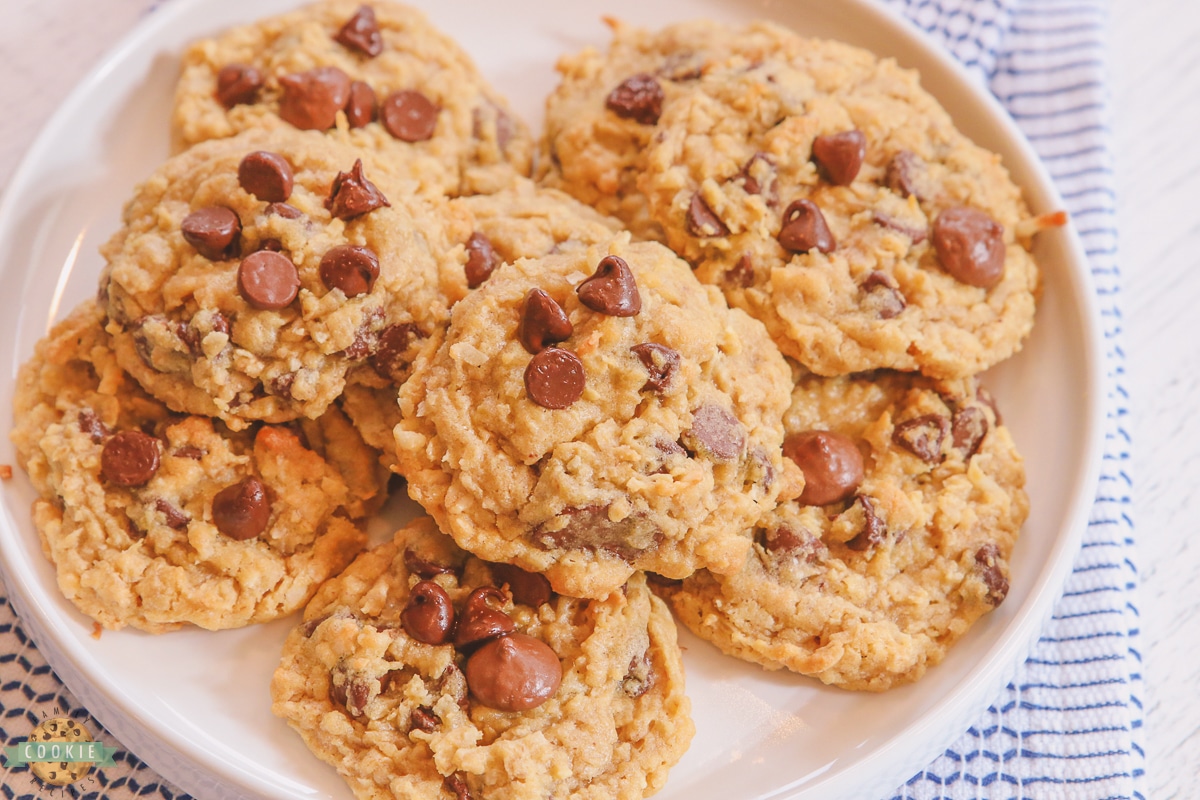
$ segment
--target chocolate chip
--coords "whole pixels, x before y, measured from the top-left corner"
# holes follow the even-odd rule
[[[874,308],[876,315],[882,319],[893,319],[906,309],[906,301],[895,282],[889,275],[880,271],[871,271],[860,286],[868,301],[863,304]]]
[[[561,306],[542,289],[535,288],[528,291],[522,302],[517,332],[517,338],[529,353],[535,354],[540,352],[552,343],[564,341],[573,333],[573,326]]]
[[[822,506],[843,501],[856,492],[864,477],[864,462],[860,451],[852,439],[837,432],[821,430],[809,430],[786,437],[782,452],[801,469],[805,478],[805,487],[799,499],[801,504]]]
[[[244,258],[239,266],[237,275],[239,293],[252,307],[262,310],[276,310],[288,307],[296,297],[300,286],[298,273],[295,266],[287,257],[273,251],[258,251]]]
[[[349,98],[351,81],[348,75],[338,67],[326,66],[280,77],[279,82],[284,92],[279,105],[279,117],[301,130],[326,130],[334,126],[337,112],[344,108]]]
[[[287,219],[297,219],[304,215],[299,209],[289,204],[282,202],[276,202],[270,204],[264,209],[264,213],[268,215],[277,215]]]
[[[549,347],[534,355],[524,372],[524,381],[527,393],[532,401],[545,408],[556,410],[568,408],[582,396],[585,386],[585,376],[583,364],[573,352],[557,347]]]
[[[403,380],[412,361],[411,347],[417,340],[426,338],[426,334],[413,323],[393,324],[384,329],[380,335],[375,352],[371,354],[370,362],[375,371],[383,377],[398,383]]]
[[[762,539],[764,548],[770,553],[780,556],[790,556],[802,559],[808,563],[817,563],[827,552],[825,547],[818,537],[806,530],[797,531],[786,525],[781,525],[775,528],[764,530]]]
[[[923,242],[928,238],[928,231],[924,228],[919,228],[907,225],[896,219],[879,211],[874,211],[872,217],[874,222],[879,225],[898,232],[908,237],[914,246]]]
[[[704,405],[694,411],[692,425],[689,431],[684,434],[685,442],[695,452],[701,452],[718,461],[735,461],[741,454],[745,444],[745,429],[733,414],[721,407],[712,405]]]
[[[952,417],[951,428],[953,445],[964,452],[964,459],[969,459],[977,452],[988,431],[988,423],[985,412],[980,408],[973,406],[968,406],[955,411]]]
[[[621,257],[610,255],[601,260],[594,274],[580,284],[576,289],[579,299],[585,306],[606,315],[622,317],[634,316],[641,311],[641,298],[634,276],[627,263]]]
[[[622,118],[631,119],[643,125],[655,125],[661,115],[664,98],[663,90],[657,80],[649,74],[641,73],[628,78],[611,91],[606,100],[606,107]]]
[[[218,261],[237,256],[238,242],[242,227],[238,215],[228,208],[217,206],[210,206],[193,211],[184,218],[181,224],[183,238],[203,256],[214,261]]]
[[[380,118],[384,126],[392,136],[403,141],[413,143],[430,139],[435,134],[440,108],[418,90],[401,90],[391,94],[384,100],[379,112]]]
[[[775,166],[774,160],[767,154],[757,151],[745,164],[735,178],[741,180],[745,191],[749,194],[762,195],[771,200],[774,196]]]
[[[362,128],[375,119],[377,110],[377,100],[374,90],[366,83],[362,81],[353,81],[350,86],[349,96],[344,109],[350,128]]]
[[[454,636],[454,645],[460,649],[468,648],[491,639],[507,634],[515,630],[516,626],[512,619],[505,613],[491,606],[489,602],[504,603],[505,596],[497,587],[483,586],[472,591],[467,599]]]
[[[981,572],[981,579],[988,588],[987,599],[994,606],[998,606],[1005,600],[1010,588],[1009,581],[1005,574],[1006,570],[1005,560],[1001,557],[998,547],[990,543],[979,548],[975,555],[975,562]]]
[[[742,288],[749,288],[755,284],[755,274],[752,257],[749,253],[743,253],[736,265],[727,271],[723,279],[726,284]]]
[[[917,183],[917,177],[924,168],[923,161],[912,152],[907,150],[901,150],[894,155],[885,172],[885,185],[893,191],[906,198],[915,195],[920,199]]]
[[[440,721],[431,708],[423,706],[420,706],[413,709],[410,715],[410,727],[429,733],[437,729]]]
[[[657,680],[649,652],[646,651],[632,657],[626,674],[622,680],[621,687],[624,694],[633,699],[640,697],[652,688]]]
[[[330,289],[340,289],[348,298],[370,293],[380,272],[378,256],[369,248],[355,245],[341,245],[330,249],[322,258],[319,265],[319,274],[323,283]]]
[[[370,698],[370,685],[367,679],[360,675],[354,674],[343,668],[338,668],[336,672],[343,679],[339,682],[333,678],[335,674],[331,673],[331,684],[330,697],[336,703],[342,705],[351,716],[356,717],[362,716],[365,712],[365,708]]]
[[[238,166],[238,180],[241,187],[261,201],[272,203],[285,201],[290,197],[293,187],[293,171],[289,162],[283,157],[275,153],[264,151],[255,151],[244,157]]]
[[[406,549],[404,556],[405,567],[410,572],[419,576],[424,579],[430,579],[439,574],[459,574],[461,570],[453,565],[444,565],[425,559],[410,549]]]
[[[525,711],[538,707],[556,692],[561,682],[562,666],[557,656],[549,646],[540,640],[522,633],[513,633],[487,643],[468,659],[465,672],[471,693],[482,705],[502,711]]]
[[[218,72],[216,98],[225,108],[230,109],[239,104],[248,104],[256,101],[259,89],[263,86],[263,77],[259,70],[250,65],[235,63],[222,67]]]
[[[887,536],[887,529],[881,518],[876,514],[873,502],[866,496],[858,496],[858,502],[861,506],[864,519],[864,525],[862,530],[846,544],[849,549],[859,552],[865,551],[884,542]]]
[[[543,575],[526,571],[514,565],[495,563],[491,565],[493,577],[501,585],[507,585],[514,601],[526,605],[536,608],[550,601],[553,593],[550,583]]]
[[[1003,237],[1003,227],[982,211],[963,206],[943,210],[935,220],[932,233],[933,244],[942,267],[959,282],[989,290],[1000,282],[1004,274],[1006,249]]]
[[[487,237],[478,232],[473,232],[466,242],[467,260],[464,270],[469,288],[476,288],[488,279],[492,273],[500,264],[501,260]]]
[[[810,200],[802,199],[791,202],[782,216],[782,226],[777,238],[782,246],[791,251],[801,253],[816,249],[824,253],[832,252],[836,247],[836,242],[818,206]]]
[[[189,445],[185,445],[175,450],[173,456],[186,459],[199,461],[203,459],[205,452],[199,448]]]
[[[687,213],[686,223],[689,233],[696,237],[712,237],[725,236],[729,235],[729,229],[715,213],[698,192],[692,196]]]
[[[101,473],[108,482],[123,487],[136,487],[147,483],[157,471],[160,465],[160,453],[161,443],[157,438],[138,431],[122,431],[109,438],[105,443],[101,452]]]
[[[831,182],[836,185],[845,186],[850,185],[857,175],[866,156],[866,137],[860,130],[851,130],[834,134],[815,137],[812,147],[812,156]]]
[[[442,645],[450,641],[454,627],[455,619],[454,610],[449,596],[441,586],[431,580],[425,580],[418,583],[413,587],[408,601],[401,614],[401,622],[405,631],[415,640],[432,645]]]
[[[380,54],[383,48],[382,36],[379,29],[374,12],[369,6],[364,5],[359,7],[353,16],[345,23],[334,37],[337,42],[349,48],[360,52],[370,57],[374,57]]]
[[[349,220],[383,206],[390,206],[389,202],[374,184],[365,177],[361,159],[357,159],[350,172],[339,172],[332,183],[329,197],[325,200],[325,206],[335,218]]]
[[[950,426],[949,422],[944,416],[936,414],[926,414],[895,425],[892,437],[894,443],[928,463],[938,463],[942,458],[941,449],[943,440]]]
[[[642,343],[632,347],[631,350],[639,359],[648,372],[648,378],[645,384],[641,387],[641,391],[661,392],[670,387],[680,363],[680,354],[676,350],[657,343]]]
[[[212,515],[213,521],[219,531],[229,537],[241,541],[255,538],[266,529],[271,517],[271,504],[264,484],[255,476],[248,476],[237,483],[223,489],[214,496],[212,503]]]
[[[557,516],[567,523],[558,531],[548,532],[540,525],[532,534],[533,542],[544,549],[586,549],[606,552],[629,563],[658,544],[662,534],[642,515],[635,513],[615,522],[609,518],[609,506],[590,505],[582,507],[567,507]]]
[[[454,800],[473,800],[472,796],[463,773],[457,772],[452,775],[445,778],[443,782],[445,787],[454,795]]]
[[[91,409],[83,409],[78,413],[77,422],[81,431],[89,436],[93,443],[101,443],[111,432]]]
[[[296,372],[286,372],[265,382],[265,388],[269,394],[290,399],[292,398],[292,389],[296,376]]]
[[[166,500],[159,498],[155,503],[156,510],[164,515],[165,524],[169,527],[177,530],[186,528],[191,519]]]

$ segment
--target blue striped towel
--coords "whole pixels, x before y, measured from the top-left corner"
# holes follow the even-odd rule
[[[1108,412],[1104,463],[1098,495],[1082,547],[1052,619],[1016,677],[958,741],[896,791],[889,800],[1048,798],[1059,800],[1143,799],[1144,761],[1135,554],[1130,505],[1121,312],[1106,65],[1107,6],[1104,0],[885,0],[949,50],[999,97],[1031,140],[1056,181],[1086,247],[1102,313],[1108,372]],[[0,596],[0,743],[25,737],[46,708],[85,722],[108,746],[117,746],[116,766],[93,770],[93,780],[71,796],[115,800],[137,797],[186,798],[96,725],[55,676],[22,629],[6,599]],[[35,800],[46,790],[23,766],[0,774],[2,797]]]

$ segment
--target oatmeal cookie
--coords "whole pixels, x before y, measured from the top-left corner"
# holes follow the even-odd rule
[[[377,162],[312,132],[256,131],[200,145],[170,160],[140,187],[124,211],[124,227],[101,249],[108,262],[100,281],[119,361],[149,392],[176,410],[218,417],[235,429],[254,421],[281,422],[299,417],[318,418],[341,393],[348,372],[358,367],[376,383],[403,381],[417,344],[448,321],[450,305],[466,291],[464,242],[469,231],[444,200],[412,199],[412,184],[396,180]]]
[[[228,137],[246,129],[288,127],[322,131],[332,138],[365,150],[374,150],[403,170],[429,192],[456,195],[495,191],[530,170],[533,144],[527,129],[483,78],[468,55],[454,41],[434,28],[419,10],[384,0],[326,0],[295,11],[234,28],[215,38],[198,41],[186,51],[173,109],[173,128],[179,149],[210,139]]]
[[[356,520],[373,511],[382,495],[375,454],[364,445],[335,406],[308,427],[316,444],[301,430],[269,425],[237,433],[206,417],[177,415],[149,396],[118,367],[99,307],[89,301],[51,331],[18,375],[13,436],[22,462],[40,494],[32,514],[45,552],[55,566],[60,591],[83,612],[110,630],[130,626],[158,634],[189,624],[215,630],[271,620],[301,608],[324,580],[340,571],[361,550],[367,539]]]
[[[411,494],[463,548],[490,560],[510,562],[547,575],[558,592],[600,599],[626,581],[636,568],[680,578],[703,566],[725,573],[739,569],[749,546],[749,527],[771,508],[783,486],[780,421],[791,387],[785,362],[756,321],[726,306],[718,290],[698,284],[685,263],[657,243],[632,243],[624,232],[602,244],[505,265],[455,308],[446,338],[420,362],[400,395],[402,421],[396,428],[397,455]]]
[[[694,732],[674,625],[664,605],[650,593],[641,574],[603,600],[581,600],[554,594],[543,577],[468,556],[425,517],[400,530],[392,541],[363,554],[340,576],[324,585],[305,611],[305,621],[290,634],[272,683],[273,711],[295,729],[313,752],[336,768],[358,798],[441,798],[636,800],[660,789]]]
[[[808,376],[799,380],[786,421],[785,454],[799,464],[807,481],[799,499],[782,503],[758,527],[752,552],[740,574],[723,576],[702,570],[681,583],[665,584],[660,589],[683,624],[727,653],[772,669],[786,668],[847,689],[878,691],[919,679],[980,617],[1002,603],[1009,588],[1007,563],[1028,510],[1023,463],[988,394],[971,379],[937,382],[907,374],[882,372],[876,375],[827,378]]]

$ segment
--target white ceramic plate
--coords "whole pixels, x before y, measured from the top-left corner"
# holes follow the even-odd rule
[[[698,734],[661,795],[665,799],[873,797],[894,789],[954,740],[998,693],[1048,616],[1079,544],[1097,481],[1102,431],[1100,352],[1092,290],[1081,248],[1072,230],[1042,233],[1036,250],[1046,279],[1037,327],[1024,352],[987,377],[1027,462],[1032,512],[1012,560],[1012,589],[1004,606],[982,620],[922,682],[881,695],[845,693],[787,673],[769,673],[729,658],[684,632],[688,681]],[[200,797],[349,798],[349,793],[334,771],[307,753],[299,738],[270,713],[267,686],[291,619],[247,630],[214,633],[192,630],[155,637],[127,630],[92,639],[92,623],[61,598],[30,521],[31,485],[20,475],[4,484],[0,515],[0,561],[12,600],[32,637],[68,686],[125,745],[175,783]],[[52,322],[94,291],[101,264],[96,248],[116,229],[123,201],[168,154],[168,112],[179,52],[192,39],[296,5],[298,0],[178,0],[154,12],[72,93],[35,142],[0,206],[0,375],[0,408],[11,409],[12,377]],[[533,0],[418,0],[440,27],[454,34],[532,125],[540,124],[542,99],[555,84],[554,61],[561,53],[608,42],[602,13],[650,26],[700,16],[735,21],[770,17],[806,34],[834,37],[872,49],[922,71],[924,85],[941,100],[967,135],[1000,154],[1036,212],[1062,207],[1047,176],[1007,115],[964,72],[899,19],[863,0],[794,0],[790,2],[695,0],[540,3]],[[15,462],[5,435],[0,442],[0,463]],[[12,424],[3,410],[0,434]]]

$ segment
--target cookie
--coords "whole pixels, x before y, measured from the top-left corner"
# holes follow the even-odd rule
[[[323,581],[342,570],[364,546],[366,537],[357,520],[374,511],[382,497],[375,454],[364,445],[335,406],[309,425],[315,444],[301,430],[269,425],[236,433],[206,417],[177,415],[149,396],[118,367],[99,307],[89,301],[53,329],[20,371],[15,399],[16,419],[13,432],[20,460],[41,495],[32,512],[45,552],[55,567],[59,587],[67,599],[105,628],[133,627],[158,634],[189,624],[216,630],[272,620],[302,607]]]
[[[652,32],[606,17],[614,37],[606,53],[593,48],[562,56],[556,65],[562,81],[546,100],[545,129],[540,141],[537,174],[540,183],[563,190],[605,214],[619,218],[637,237],[665,241],[664,229],[648,214],[645,197],[638,188],[638,178],[645,166],[646,150],[657,134],[659,116],[678,98],[687,95],[707,64],[737,53],[749,58],[772,49],[782,29],[761,24],[734,31],[715,22],[700,20],[678,24]]]
[[[517,175],[529,174],[533,145],[527,129],[489,85],[460,46],[432,26],[419,10],[384,0],[327,0],[196,42],[185,53],[171,118],[178,149],[252,128],[294,128],[324,131],[329,137],[378,154],[400,166],[427,191],[454,195],[488,192],[504,187]]]
[[[639,185],[670,246],[696,266],[699,279],[721,286],[730,302],[762,320],[782,350],[819,374],[832,375],[885,367],[950,379],[977,373],[1019,351],[1033,324],[1040,277],[1030,251],[1030,233],[1039,227],[997,156],[971,143],[919,83],[916,73],[844,44],[797,38],[753,60],[738,56],[708,67],[689,94],[664,110]]]
[[[374,383],[403,382],[417,343],[448,321],[449,305],[466,291],[463,223],[443,201],[412,199],[412,183],[397,180],[379,163],[310,131],[251,131],[236,137],[203,143],[168,161],[138,189],[124,210],[124,226],[101,248],[107,262],[100,281],[120,364],[152,394],[178,411],[219,417],[233,429],[255,421],[279,422],[320,416],[341,393],[349,371],[369,372]]]
[[[739,569],[749,546],[749,527],[773,506],[786,481],[782,470],[780,421],[791,389],[786,365],[758,322],[726,306],[718,290],[697,283],[686,264],[657,243],[632,243],[624,232],[601,244],[504,265],[456,307],[446,337],[420,361],[400,393],[401,421],[395,430],[398,460],[411,494],[463,548],[487,560],[508,562],[547,575],[557,592],[600,599],[624,583],[637,568],[682,578],[701,566],[727,573]]]
[[[799,464],[807,480],[800,498],[782,503],[757,528],[752,552],[740,574],[723,576],[703,571],[680,583],[662,585],[660,590],[684,625],[728,654],[774,669],[785,668],[846,689],[878,691],[919,679],[980,617],[1002,603],[1008,591],[1008,559],[1028,511],[1023,463],[988,394],[971,379],[937,382],[907,374],[882,372],[875,375],[828,378],[807,375],[798,382],[786,420],[785,454]]]
[[[393,540],[360,556],[343,574],[324,585],[305,611],[305,622],[290,633],[271,686],[273,710],[303,737],[310,750],[337,769],[358,798],[623,798],[641,798],[660,789],[694,733],[674,625],[663,603],[650,593],[641,574],[603,600],[581,600],[553,594],[543,578],[469,557],[423,517],[398,532]]]

